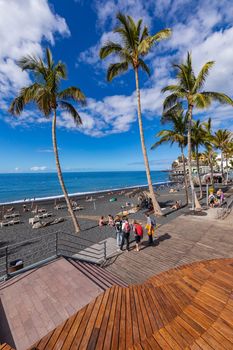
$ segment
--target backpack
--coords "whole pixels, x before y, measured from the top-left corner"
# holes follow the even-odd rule
[[[143,235],[143,229],[141,225],[136,225],[135,230],[137,235],[142,237]]]
[[[116,221],[118,222],[115,222],[116,231],[119,232],[121,232],[122,226],[122,225],[121,221]]]
[[[124,228],[124,232],[126,233],[130,233],[131,227],[130,229],[130,224],[127,222],[126,221]]]

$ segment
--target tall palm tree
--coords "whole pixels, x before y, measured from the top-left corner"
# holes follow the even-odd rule
[[[192,191],[192,206],[194,209],[194,197],[195,195],[193,182],[191,168],[191,134],[192,124],[193,108],[203,109],[209,107],[212,101],[219,101],[217,102],[233,105],[233,100],[225,94],[217,92],[203,91],[202,89],[210,70],[214,66],[214,61],[211,61],[204,64],[197,76],[195,75],[193,70],[192,63],[191,55],[188,51],[186,62],[179,64],[175,64],[174,66],[177,71],[177,84],[169,85],[162,89],[162,92],[170,92],[171,94],[165,98],[164,105],[164,110],[168,110],[175,104],[179,101],[185,101],[187,104],[188,128],[188,162],[190,183]]]
[[[224,147],[224,150],[223,151],[226,162],[226,172],[227,174],[226,179],[226,183],[228,183],[229,175],[229,160],[233,155],[233,142],[232,141],[228,142]]]
[[[105,59],[108,55],[113,55],[119,59],[119,62],[110,64],[107,71],[107,80],[110,81],[115,77],[127,71],[131,67],[134,69],[135,76],[137,99],[137,103],[138,119],[142,150],[144,159],[149,189],[152,200],[155,213],[162,216],[162,212],[156,199],[155,196],[152,184],[149,163],[145,145],[143,128],[141,110],[141,106],[139,82],[139,69],[141,69],[150,75],[150,69],[143,59],[145,55],[149,53],[149,52],[156,43],[169,37],[171,33],[171,29],[165,29],[160,31],[154,35],[149,35],[148,29],[146,26],[142,29],[142,18],[136,23],[130,16],[126,16],[120,13],[117,16],[119,26],[114,31],[114,33],[118,33],[120,37],[119,43],[110,41],[105,44],[100,50],[100,58]]]
[[[212,125],[212,121],[210,117],[207,122],[203,122],[202,124],[205,132],[204,141],[205,139],[205,146],[206,150],[204,153],[207,160],[208,164],[210,167],[211,180],[211,184],[214,190],[214,165],[216,165],[216,154],[214,151],[213,140]]]
[[[187,118],[184,114],[184,110],[180,104],[178,104],[175,106],[166,113],[164,113],[161,119],[162,124],[167,123],[171,124],[171,129],[165,129],[157,133],[156,137],[161,139],[152,145],[151,149],[154,149],[160,145],[165,143],[169,143],[172,145],[175,143],[177,143],[181,151],[181,154],[183,166],[184,178],[186,197],[186,203],[188,204],[189,200],[188,193],[188,187],[186,170],[186,166],[184,153],[184,149],[187,144]]]
[[[60,164],[56,136],[57,111],[58,107],[70,114],[76,124],[79,125],[82,123],[80,115],[75,108],[69,101],[85,102],[85,97],[81,90],[73,86],[67,88],[63,90],[60,89],[60,84],[62,79],[66,79],[67,76],[65,64],[60,61],[56,63],[53,60],[51,51],[46,48],[46,58],[44,62],[41,58],[30,56],[23,57],[18,63],[19,67],[32,73],[34,82],[30,85],[21,89],[18,96],[12,101],[9,111],[14,115],[20,115],[24,109],[26,105],[32,102],[36,104],[38,108],[44,115],[47,119],[53,112],[52,131],[52,138],[57,170],[58,178],[67,204],[68,210],[71,216],[76,233],[80,231],[80,226],[74,213],[72,207],[64,181]]]
[[[224,179],[224,169],[223,165],[224,157],[224,150],[231,141],[232,135],[230,131],[226,129],[220,129],[216,131],[213,136],[213,143],[215,147],[221,151],[221,167],[222,179]]]
[[[205,144],[205,139],[206,133],[204,129],[202,124],[201,124],[200,120],[196,120],[198,121],[193,121],[192,124],[191,140],[192,146],[194,152],[197,165],[197,172],[199,185],[200,191],[200,198],[204,197],[203,196],[202,186],[200,172],[199,150],[199,148],[200,146]]]

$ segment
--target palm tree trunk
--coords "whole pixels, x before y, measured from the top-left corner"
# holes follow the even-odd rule
[[[143,128],[141,112],[140,92],[139,85],[138,69],[136,68],[135,67],[135,72],[136,90],[137,94],[138,114],[138,119],[140,135],[141,143],[142,150],[145,164],[147,178],[149,190],[153,205],[154,211],[154,213],[161,216],[163,214],[157,201],[155,196],[151,178],[149,163],[146,149],[145,144]]]
[[[226,170],[227,174],[226,179],[226,185],[228,182],[229,174],[228,163],[228,159],[226,156]]]
[[[213,156],[211,152],[210,160],[210,164],[211,178],[211,184],[213,188],[214,191],[214,177],[213,162]]]
[[[52,134],[53,146],[55,157],[57,172],[58,178],[67,204],[68,210],[72,219],[75,230],[77,233],[80,231],[80,227],[76,217],[73,211],[67,191],[65,185],[61,169],[59,158],[57,146],[56,133],[56,117],[57,119],[56,113],[56,109],[54,109],[54,116],[52,126]]]
[[[192,176],[191,159],[192,150],[191,145],[191,138],[192,120],[192,115],[193,105],[189,104],[188,109],[188,160],[189,178],[191,190],[191,193],[192,209],[194,209],[194,185]]]
[[[223,153],[221,150],[221,167],[222,179],[222,183],[224,180],[224,174],[223,161]]]
[[[186,206],[189,202],[188,189],[187,177],[186,170],[185,159],[183,150],[183,146],[181,146],[182,161],[183,163],[184,179],[185,186],[186,200]]]
[[[198,177],[200,192],[199,198],[202,199],[203,196],[202,187],[200,172],[199,156],[198,153],[198,147],[196,147],[196,159],[197,167]]]

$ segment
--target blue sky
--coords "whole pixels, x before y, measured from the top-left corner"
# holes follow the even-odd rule
[[[160,92],[162,87],[174,81],[174,75],[171,67],[173,63],[184,59],[188,49],[192,51],[194,67],[197,72],[207,60],[215,60],[216,63],[206,84],[206,89],[225,92],[232,97],[233,60],[233,7],[230,0],[193,0],[75,0],[60,1],[34,0],[1,0],[0,5],[0,116],[0,172],[55,171],[55,164],[51,146],[51,122],[44,119],[36,109],[26,109],[22,116],[17,118],[11,116],[6,112],[10,102],[22,86],[30,84],[30,76],[25,72],[21,72],[15,63],[22,55],[31,54],[42,56],[44,50],[48,45],[52,50],[55,60],[62,59],[68,66],[68,81],[62,85],[75,85],[81,88],[89,100],[86,108],[78,106],[83,122],[82,128],[77,129],[65,113],[59,114],[58,133],[58,142],[62,166],[65,171],[78,170],[143,170],[143,164],[137,123],[134,75],[132,71],[116,79],[111,83],[106,82],[106,68],[109,61],[101,62],[98,57],[99,48],[110,38],[116,39],[111,32],[115,25],[115,15],[119,11],[129,14],[136,19],[143,18],[144,23],[149,26],[151,34],[165,27],[173,28],[172,38],[156,46],[146,60],[153,72],[150,80],[141,74],[140,78],[145,136],[152,170],[168,168],[173,160],[180,154],[176,146],[163,146],[154,151],[148,149],[155,140],[154,135],[161,129],[160,118],[164,96]],[[232,108],[215,104],[207,111],[195,111],[195,117],[203,120],[211,116],[215,128],[225,127],[231,129]]]

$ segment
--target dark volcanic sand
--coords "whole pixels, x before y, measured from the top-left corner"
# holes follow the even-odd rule
[[[43,228],[33,229],[28,220],[35,215],[30,212],[23,212],[23,204],[14,204],[15,211],[19,211],[21,223],[11,226],[0,228],[0,247],[9,246],[33,239],[33,241],[27,242],[18,246],[9,248],[10,254],[10,261],[18,258],[22,259],[26,258],[28,264],[47,258],[55,253],[56,238],[54,233],[60,230],[59,239],[66,235],[64,233],[73,233],[73,225],[66,209],[54,210],[54,199],[41,202],[36,202],[39,208],[44,208],[49,212],[53,213],[52,218],[42,219],[45,222],[55,218],[62,217],[66,220],[61,223]],[[121,191],[110,193],[100,193],[92,195],[95,200],[95,207],[93,202],[86,202],[85,197],[73,198],[78,204],[84,207],[84,209],[76,212],[77,217],[82,216],[96,216],[98,218],[102,215],[107,217],[108,213],[114,215],[122,210],[120,206],[125,206],[127,201],[137,206],[137,196],[130,198],[126,194],[132,190],[127,190],[125,194],[120,194]],[[115,237],[115,232],[114,228],[108,227],[98,227],[98,220],[92,220],[88,218],[80,218],[79,220],[82,231],[80,232],[79,236],[97,243],[109,237]],[[161,207],[168,207],[163,211],[166,215],[170,210],[170,206],[177,200],[181,200],[183,204],[185,200],[183,189],[176,193],[169,193],[169,188],[165,187],[158,191],[158,199]],[[158,223],[163,224],[181,214],[183,210],[181,209],[161,218],[157,218]],[[145,223],[145,209],[138,212],[139,213],[129,215],[129,219],[136,219]],[[4,252],[2,247],[0,253],[0,270],[2,270],[4,262]],[[108,202],[111,197],[117,197],[117,202]],[[64,198],[55,202],[58,204],[64,204]],[[31,203],[27,203],[27,208],[31,207]],[[10,204],[4,209],[11,208]],[[1,214],[4,207],[0,207]],[[92,244],[85,241],[85,244]]]

